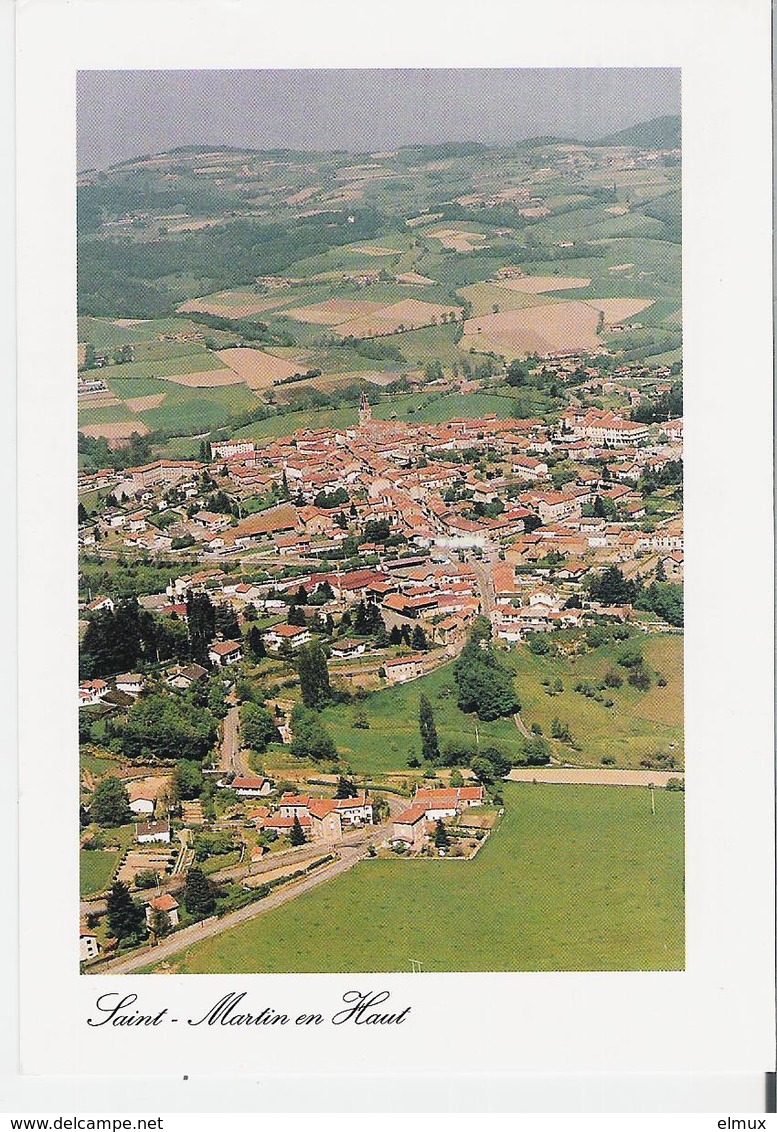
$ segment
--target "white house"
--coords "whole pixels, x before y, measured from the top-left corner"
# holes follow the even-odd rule
[[[261,776],[255,777],[236,777],[231,784],[231,788],[236,792],[239,797],[258,797],[265,796],[272,792],[273,784],[269,779]]]
[[[145,913],[147,926],[151,927],[154,921],[154,914],[160,914],[164,917],[170,927],[176,927],[179,922],[179,902],[169,893],[164,893],[151,898],[146,905]]]
[[[141,843],[151,843],[156,842],[169,843],[171,839],[170,826],[169,820],[164,820],[136,824],[136,840]]]
[[[100,702],[110,689],[108,685],[105,681],[96,678],[95,680],[85,681],[79,685],[79,707],[89,706]]]
[[[415,678],[420,675],[422,670],[420,657],[407,656],[385,661],[384,668],[388,683],[402,683]]]
[[[452,817],[466,808],[482,805],[483,801],[483,786],[471,786],[467,787],[434,789],[417,789],[413,802],[413,806],[424,806],[427,821],[436,821],[448,817]]]
[[[208,655],[212,663],[217,666],[230,666],[238,662],[243,659],[242,644],[238,641],[217,641],[210,646]]]
[[[421,804],[414,804],[393,820],[393,839],[404,843],[417,852],[423,847],[426,831],[426,807]]]
[[[360,656],[364,654],[366,650],[366,642],[357,640],[342,640],[332,645],[331,650],[331,656],[341,658],[348,658]]]
[[[283,624],[278,624],[264,634],[264,638],[266,645],[275,650],[279,649],[285,641],[294,649],[310,642],[313,636],[306,627]]]
[[[130,787],[130,801],[129,805],[130,809],[134,814],[141,815],[141,814],[152,815],[155,809],[156,797],[156,791],[142,784],[137,784],[136,788]]]
[[[100,595],[92,600],[86,607],[89,612],[94,612],[105,609],[113,612],[116,606],[110,597],[104,595]]]
[[[100,949],[96,934],[83,924],[80,930],[80,943],[79,945],[81,961],[90,960],[98,956]]]
[[[139,695],[144,686],[144,679],[141,674],[133,673],[127,673],[116,676],[115,681],[116,689],[130,695]]]

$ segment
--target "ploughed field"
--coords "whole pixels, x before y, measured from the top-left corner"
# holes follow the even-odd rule
[[[406,972],[417,959],[425,972],[466,971],[556,971],[677,970],[684,968],[683,795],[657,791],[653,816],[648,789],[504,783],[506,810],[502,823],[474,859],[365,860],[349,872],[285,904],[172,957],[164,969],[170,973]]]

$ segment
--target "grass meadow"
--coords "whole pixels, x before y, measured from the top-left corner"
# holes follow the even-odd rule
[[[164,969],[172,973],[405,972],[419,959],[425,972],[466,971],[580,971],[681,970],[684,960],[683,796],[662,791],[656,792],[656,813],[651,815],[649,791],[637,788],[555,786],[505,783],[506,810],[503,821],[473,860],[368,860],[318,888],[173,957]]]
[[[554,718],[567,724],[579,750],[562,743],[554,746],[554,757],[561,761],[585,765],[600,765],[604,756],[613,757],[618,767],[638,767],[640,759],[659,750],[673,753],[682,761],[683,739],[683,636],[659,634],[639,638],[648,665],[667,679],[665,688],[654,683],[649,691],[643,693],[625,683],[626,671],[615,664],[620,645],[609,644],[577,657],[540,657],[521,646],[502,655],[515,672],[517,691],[522,704],[522,717],[527,727],[537,722],[549,738]],[[425,694],[431,702],[440,741],[461,740],[521,755],[523,744],[519,730],[511,718],[480,723],[457,707],[452,663],[417,680],[375,692],[363,702],[370,730],[353,729],[353,706],[341,703],[324,709],[323,718],[343,758],[355,773],[380,774],[406,768],[409,753],[420,754],[418,719],[420,695]],[[573,690],[576,683],[600,681],[608,669],[615,667],[625,679],[622,688],[607,690],[614,703],[610,708]],[[549,696],[542,679],[562,682],[563,691]]]

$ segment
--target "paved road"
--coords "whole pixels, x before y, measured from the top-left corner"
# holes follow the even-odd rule
[[[234,693],[230,692],[228,699],[230,706],[228,712],[223,721],[222,732],[222,739],[219,765],[221,770],[238,776],[250,776],[252,772],[248,763],[247,752],[240,747],[240,709],[234,698]]]
[[[199,941],[211,938],[237,925],[278,907],[329,880],[348,871],[367,856],[370,845],[385,840],[389,832],[389,824],[384,824],[370,828],[358,843],[338,846],[336,860],[312,873],[309,877],[280,888],[265,898],[220,918],[202,922],[176,932],[155,947],[144,946],[125,958],[118,958],[93,969],[94,974],[117,974],[126,973],[151,964],[157,964]],[[322,854],[333,850],[323,842],[321,848]]]
[[[526,768],[514,768],[507,776],[508,780],[530,782],[564,784],[589,784],[615,786],[650,786],[663,787],[670,778],[684,779],[684,771],[674,771],[625,770],[601,768],[548,767],[528,767]]]
[[[473,558],[467,561],[467,566],[471,568],[476,575],[479,585],[482,602],[482,614],[489,617],[495,605],[492,571],[490,560],[483,561]]]

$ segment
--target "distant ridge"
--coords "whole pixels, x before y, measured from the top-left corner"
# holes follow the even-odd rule
[[[597,139],[588,140],[569,136],[536,136],[512,142],[498,142],[487,144],[474,141],[403,144],[398,143],[395,147],[399,160],[428,161],[473,156],[491,151],[498,152],[515,147],[520,150],[566,145],[589,147],[626,146],[648,149],[681,149],[681,119],[679,115],[666,115],[621,130]],[[367,160],[371,155],[363,149],[348,150],[340,149],[328,150],[258,149],[247,146],[209,144],[204,143],[179,146],[153,153],[127,158],[107,166],[107,171],[117,171],[157,157],[191,156],[201,153],[248,154],[268,159],[285,160],[304,160],[314,156],[325,156]],[[78,170],[79,176],[95,170]]]
[[[589,144],[604,146],[632,146],[649,149],[679,149],[681,145],[681,116],[667,115],[630,127],[609,135]]]

